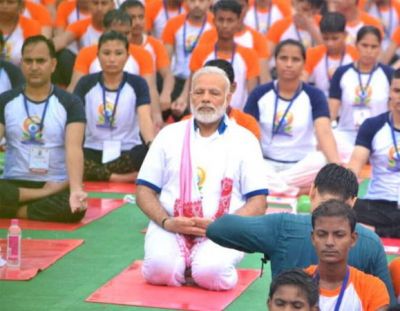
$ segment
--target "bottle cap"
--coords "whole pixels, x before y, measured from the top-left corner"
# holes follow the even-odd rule
[[[19,224],[19,220],[17,219],[12,219],[11,221],[11,225],[18,225]]]

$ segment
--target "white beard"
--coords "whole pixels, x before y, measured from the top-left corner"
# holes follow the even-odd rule
[[[227,105],[227,101],[225,99],[225,103],[221,106],[217,107],[215,107],[210,104],[201,104],[195,108],[192,103],[190,106],[192,115],[194,116],[194,119],[202,123],[207,124],[213,123],[216,122],[221,119],[226,112]],[[203,111],[199,109],[206,107],[210,109],[212,109],[212,111]]]

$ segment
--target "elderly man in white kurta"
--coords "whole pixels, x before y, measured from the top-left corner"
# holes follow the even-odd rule
[[[226,117],[225,112],[231,96],[229,81],[224,71],[214,67],[204,67],[193,75],[190,100],[193,117],[187,120],[167,126],[158,135],[153,142],[140,171],[137,182],[137,204],[151,220],[145,239],[145,255],[142,272],[148,283],[173,286],[180,286],[186,282],[186,276],[191,273],[191,277],[198,286],[213,290],[229,290],[236,285],[238,278],[235,266],[243,257],[242,252],[222,247],[205,238],[205,229],[215,219],[226,213],[234,213],[242,215],[256,215],[265,213],[267,191],[262,156],[259,144],[252,134]]]

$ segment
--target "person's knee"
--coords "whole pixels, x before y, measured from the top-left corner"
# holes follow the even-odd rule
[[[223,263],[216,261],[210,261],[194,262],[192,265],[192,276],[195,283],[202,287],[207,289],[220,291],[225,290],[229,290],[235,287],[237,283],[238,279],[238,275],[234,265],[230,264]]]
[[[180,286],[184,281],[184,262],[180,263],[176,260],[172,260],[163,256],[156,256],[149,258],[145,258],[142,268],[142,273],[145,280],[149,283],[157,285]]]

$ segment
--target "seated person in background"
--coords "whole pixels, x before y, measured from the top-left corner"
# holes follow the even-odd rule
[[[142,272],[145,278],[149,283],[161,285],[180,286],[185,283],[185,272],[191,271],[191,276],[197,285],[212,290],[229,290],[236,286],[238,278],[235,266],[243,258],[243,253],[222,247],[205,238],[205,228],[216,219],[226,213],[234,213],[242,215],[259,215],[265,213],[267,193],[265,175],[262,171],[262,159],[261,152],[257,139],[249,132],[228,119],[225,115],[231,97],[229,80],[224,71],[214,67],[204,67],[195,73],[192,79],[190,101],[193,118],[166,126],[156,137],[144,161],[137,180],[137,204],[151,221],[145,237],[145,255]]]
[[[8,90],[16,88],[20,86],[24,83],[24,78],[20,69],[20,68],[11,63],[0,58],[0,94]],[[5,43],[3,35],[0,30],[0,51],[2,51]]]
[[[277,80],[257,87],[249,95],[244,111],[252,115],[258,120],[261,130],[261,144],[269,181],[268,187],[272,193],[282,193],[296,195],[300,189],[308,189],[317,173],[327,162],[336,163],[340,161],[330,124],[329,113],[327,102],[322,91],[301,81],[305,60],[305,51],[303,45],[297,41],[289,39],[279,43],[275,50],[275,56]],[[320,150],[317,150],[316,141]]]
[[[361,0],[330,0],[332,3],[332,9],[344,15],[346,19],[347,44],[353,45],[356,43],[356,39],[358,31],[364,26],[373,26],[379,29],[382,37],[384,36],[384,33],[382,25],[380,21],[359,8],[358,7],[357,2]]]
[[[357,51],[353,45],[346,45],[346,37],[347,35],[345,29],[346,20],[342,14],[335,12],[329,13],[329,12],[322,16],[320,23],[320,29],[322,36],[323,44],[307,49],[304,77],[303,79],[311,82],[325,94],[326,98],[328,98],[330,83],[333,75],[337,68],[352,62],[357,58]]]
[[[268,43],[269,51],[269,55],[272,59],[276,45],[280,42],[288,39],[292,39],[300,42],[306,49],[317,44],[322,44],[322,38],[318,26],[320,17],[318,12],[323,2],[322,0],[292,0],[293,15],[286,16],[272,24],[267,33],[266,36]]]
[[[398,258],[393,259],[389,266],[390,271],[393,284],[396,297],[397,297],[397,302],[400,303],[400,257],[396,257]]]
[[[41,29],[41,33],[45,36],[50,39],[53,34],[53,20],[51,15],[47,8],[43,4],[29,0],[24,2],[23,16],[32,19],[40,23]]]
[[[384,284],[380,279],[372,275],[364,273],[348,264],[348,257],[350,249],[357,243],[357,234],[355,231],[356,221],[356,217],[354,212],[350,206],[343,202],[335,200],[329,200],[319,205],[312,213],[312,241],[318,257],[318,264],[306,268],[305,271],[314,277],[318,283],[320,291],[319,305],[320,311],[341,310],[350,310],[381,311],[385,310],[389,304],[389,296]]]
[[[253,217],[242,217],[235,215],[225,215],[211,224],[207,230],[207,237],[224,247],[228,247],[247,252],[259,252],[264,254],[271,262],[272,277],[285,270],[297,267],[303,268],[316,263],[318,259],[312,244],[310,233],[312,231],[310,215],[299,215],[284,213]],[[358,180],[352,171],[336,164],[328,164],[320,170],[315,179],[310,191],[311,207],[314,208],[324,201],[334,198],[345,202],[350,205],[354,204],[358,190]],[[393,304],[395,300],[387,266],[387,260],[383,247],[379,238],[375,233],[361,225],[357,224],[355,229],[358,235],[357,243],[350,251],[348,260],[349,264],[365,272],[379,277],[385,284],[390,294]]]
[[[65,0],[60,2],[57,8],[57,12],[56,13],[54,34],[57,35],[65,31],[68,26],[73,23],[86,18],[90,17],[90,10],[89,6],[90,4],[90,0]]]
[[[300,269],[292,269],[283,272],[273,278],[270,287],[268,299],[267,303],[269,311],[295,310],[312,311],[319,311],[318,305],[319,297],[319,290],[318,285],[312,277]]]
[[[145,6],[138,0],[126,0],[120,7],[120,9],[132,17],[132,25],[129,42],[143,48],[150,53],[153,61],[153,65],[162,81],[160,81],[162,85],[159,90],[159,97],[161,111],[168,116],[171,103],[171,96],[174,85],[174,77],[172,73],[171,66],[167,50],[162,41],[150,35],[145,34]],[[158,88],[149,85],[150,89],[154,88],[155,91]]]
[[[151,119],[149,91],[145,80],[139,76],[130,74],[123,71],[124,66],[128,57],[128,48],[129,44],[126,37],[118,32],[111,31],[105,33],[100,37],[98,47],[98,56],[102,71],[82,77],[76,87],[75,92],[84,102],[87,119],[84,148],[85,161],[84,180],[127,182],[134,182],[146,154],[149,146],[154,137],[153,126]]]
[[[378,58],[381,48],[381,33],[376,27],[370,26],[363,26],[357,34],[356,46],[359,56],[358,60],[350,64],[338,68],[335,72],[331,81],[329,93],[329,104],[331,120],[334,125],[338,118],[337,127],[334,132],[337,141],[340,141],[339,152],[344,162],[348,162],[353,149],[356,136],[359,128],[366,118],[377,115],[386,111],[390,86],[390,82],[393,72],[391,67],[379,63]]]
[[[0,53],[0,58],[1,58],[12,63],[19,67],[21,60],[21,48],[24,41],[28,37],[41,34],[41,28],[40,23],[26,17],[21,14],[24,5],[22,0],[10,0],[6,1],[2,1],[0,8],[0,30],[6,39]]]
[[[356,140],[356,144],[349,163],[349,167],[358,175],[361,171],[364,165],[369,162],[372,168],[372,176],[369,184],[367,193],[363,199],[357,199],[354,208],[359,222],[375,227],[375,231],[378,235],[388,237],[400,237],[400,123],[400,69],[397,69],[393,75],[390,87],[389,100],[389,111],[372,118],[367,119],[360,128]]]
[[[85,215],[87,194],[82,191],[83,159],[82,148],[85,124],[85,116],[82,104],[79,98],[68,93],[51,84],[51,75],[56,66],[55,51],[52,42],[43,36],[39,35],[27,39],[22,46],[22,62],[21,66],[26,82],[25,86],[14,89],[0,95],[0,139],[4,135],[6,139],[6,147],[4,176],[0,183],[0,217],[7,218],[26,218],[36,220],[67,222],[77,222]]]

